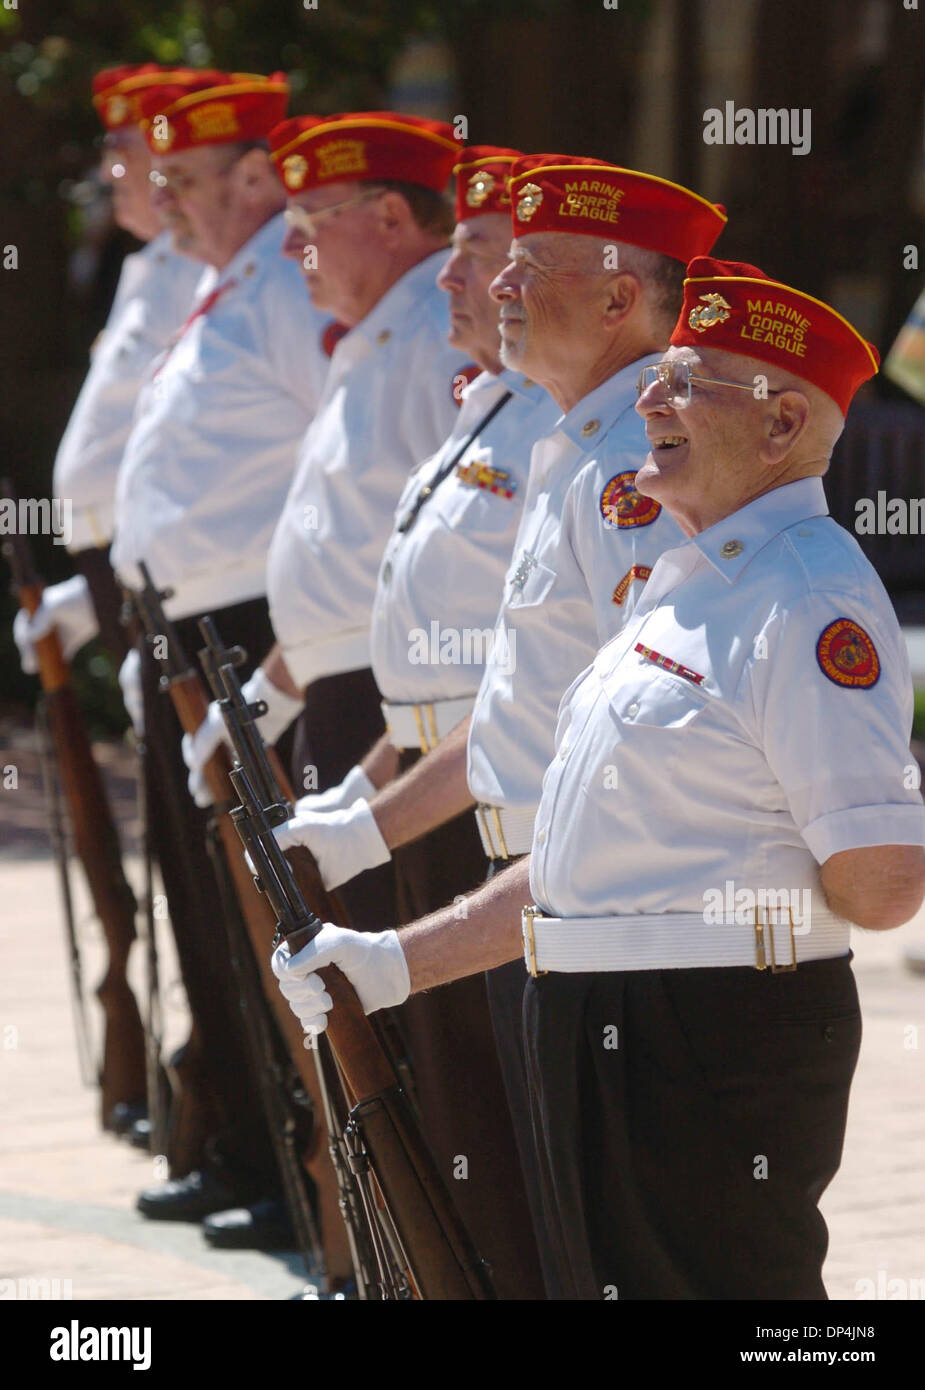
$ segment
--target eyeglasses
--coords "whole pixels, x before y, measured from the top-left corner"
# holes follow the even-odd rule
[[[185,193],[192,189],[196,184],[204,181],[209,177],[221,178],[229,174],[249,150],[243,150],[223,167],[216,170],[208,170],[192,174],[184,171],[167,174],[156,168],[151,169],[148,176],[150,182],[159,188],[173,187],[178,193]]]
[[[388,190],[382,189],[367,190],[350,198],[322,208],[310,213],[302,207],[294,206],[286,209],[283,217],[288,228],[296,230],[310,241],[314,239],[318,222],[327,217],[348,207],[381,197]]]
[[[755,385],[692,375],[687,360],[680,360],[664,361],[642,368],[637,381],[637,397],[641,395],[658,381],[664,388],[670,405],[675,410],[685,409],[690,403],[692,396],[692,383],[710,386],[720,385],[755,393]],[[767,394],[780,394],[779,390],[768,389]]]

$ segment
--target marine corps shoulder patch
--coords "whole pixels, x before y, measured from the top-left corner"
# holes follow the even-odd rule
[[[349,332],[349,327],[333,319],[323,329],[321,335],[321,347],[326,357],[331,357],[338,342]]]
[[[849,688],[869,688],[877,683],[880,673],[880,661],[872,639],[856,622],[847,618],[839,618],[828,625],[821,634],[816,644],[816,657],[821,670],[834,684]]]
[[[646,526],[655,521],[661,512],[661,504],[639,493],[635,486],[635,472],[631,470],[617,474],[606,483],[600,497],[600,512],[607,526],[614,528],[624,528]]]
[[[481,374],[482,368],[473,363],[461,368],[452,378],[452,390],[453,400],[458,408],[462,403],[462,393],[467,385],[473,381]]]

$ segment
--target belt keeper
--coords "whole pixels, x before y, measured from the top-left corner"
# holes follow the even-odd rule
[[[756,970],[761,971],[768,969],[773,973],[787,973],[796,971],[797,963],[792,908],[788,907],[789,930],[791,957],[790,963],[777,964],[775,955],[774,926],[770,919],[770,909],[765,909],[768,918],[763,922],[759,916],[761,910],[756,905],[754,923],[756,950]]]
[[[538,970],[537,965],[535,939],[533,927],[534,918],[542,915],[533,904],[522,909],[522,928],[526,950],[525,951],[525,961],[528,973],[534,978],[549,973],[545,970]]]
[[[417,727],[420,749],[423,756],[429,751],[421,713],[421,707],[417,705],[412,706]]]

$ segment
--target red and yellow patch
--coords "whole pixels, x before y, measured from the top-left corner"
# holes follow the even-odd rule
[[[651,575],[651,567],[639,564],[634,564],[614,589],[611,602],[620,607],[625,600],[632,582],[637,579],[645,583]]]
[[[483,369],[476,364],[472,363],[462,368],[452,377],[452,393],[455,404],[459,407],[462,403],[462,393],[466,387],[480,375]]]
[[[323,328],[321,336],[321,347],[326,356],[330,358],[338,342],[349,332],[349,327],[333,319]]]
[[[607,526],[623,528],[645,526],[655,521],[661,510],[661,504],[637,492],[635,485],[635,471],[626,471],[611,478],[603,488],[600,499],[600,510]]]
[[[857,623],[847,618],[840,618],[829,624],[820,635],[816,647],[817,661],[824,674],[835,684],[850,688],[869,688],[876,684],[880,674],[880,661],[872,639]]]

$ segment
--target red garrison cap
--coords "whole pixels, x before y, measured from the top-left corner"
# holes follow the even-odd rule
[[[525,156],[513,166],[510,191],[513,208],[513,233],[516,237],[540,230],[592,235],[635,245],[687,263],[692,257],[709,252],[727,222],[725,209],[670,181],[592,159],[564,155],[546,154]]]
[[[772,279],[756,266],[701,256],[692,260],[687,268],[682,311],[670,341],[676,345],[717,348],[756,358],[802,378],[826,392],[846,415],[853,396],[862,383],[877,373],[880,354],[839,314],[824,302]]]
[[[196,75],[202,80],[194,84],[150,90],[142,95],[141,102],[147,142],[156,155],[206,145],[264,139],[283,117],[288,103],[289,89],[284,73],[278,72],[268,77],[259,74],[210,72]]]
[[[141,98],[143,93],[168,87],[187,87],[196,84],[203,76],[202,71],[185,68],[166,68],[153,63],[140,65],[127,65],[106,69],[97,73],[92,80],[92,101],[104,126],[111,131],[137,125],[142,121]]]
[[[360,112],[321,117],[310,116],[293,118],[277,126],[270,134],[271,155],[285,188],[291,194],[340,181],[400,181],[443,192],[461,148],[451,126],[443,122],[391,112]]]

